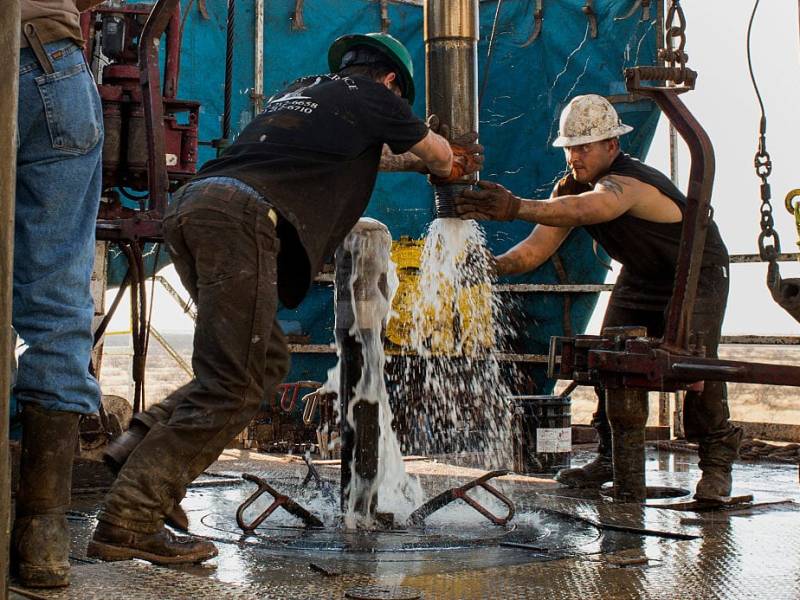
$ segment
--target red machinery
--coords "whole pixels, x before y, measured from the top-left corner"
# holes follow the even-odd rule
[[[95,344],[99,343],[123,293],[130,287],[134,354],[132,371],[135,384],[134,411],[144,410],[144,375],[149,329],[145,285],[144,243],[163,241],[162,220],[167,204],[167,195],[194,176],[197,159],[199,102],[176,99],[180,63],[181,19],[179,0],[159,0],[154,4],[133,4],[110,2],[82,14],[81,19],[87,62],[103,65],[98,75],[98,90],[102,101],[105,136],[103,151],[103,199],[97,221],[97,239],[116,242],[128,260],[128,271],[108,312],[95,332]],[[136,210],[124,207],[120,201],[121,194],[138,202]],[[162,35],[165,39],[163,86],[159,57]]]
[[[103,178],[104,196],[113,200],[103,205],[98,221],[98,240],[161,240],[160,222],[166,205],[167,192],[176,190],[195,173],[197,158],[199,102],[176,99],[179,71],[181,35],[180,4],[178,0],[160,0],[155,4],[102,5],[82,15],[83,36],[87,41],[85,52],[88,62],[110,60],[102,69],[98,90],[102,100],[105,135],[103,151]],[[125,210],[119,202],[118,189],[126,195],[125,189],[148,192],[135,198],[139,203],[139,211]],[[166,40],[163,83],[162,87],[159,60],[159,49],[162,33]]]

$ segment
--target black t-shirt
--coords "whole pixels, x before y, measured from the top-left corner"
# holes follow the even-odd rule
[[[659,223],[641,219],[626,213],[610,221],[583,227],[622,267],[609,303],[622,308],[662,311],[667,305],[673,290],[683,223]],[[662,173],[630,156],[620,152],[605,174],[615,174],[633,178],[655,187],[658,191],[674,201],[683,214],[687,201],[683,193]],[[727,267],[729,262],[728,253],[715,222],[709,218],[698,286],[698,297],[704,297],[708,283],[713,290],[714,267]],[[580,184],[569,174],[560,181],[555,195],[579,194],[594,188],[585,184]]]
[[[280,298],[290,308],[299,304],[314,276],[364,212],[375,184],[383,144],[387,143],[394,153],[406,152],[428,134],[427,126],[413,114],[407,101],[397,96],[380,83],[361,77],[342,77],[330,74],[302,78],[269,99],[265,110],[248,125],[222,157],[206,162],[195,179],[216,176],[233,177],[255,188],[281,214],[278,230],[282,246],[278,261]]]

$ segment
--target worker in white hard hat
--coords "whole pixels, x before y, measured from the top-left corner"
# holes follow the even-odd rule
[[[495,259],[497,275],[513,275],[535,270],[553,255],[574,227],[582,227],[622,266],[609,302],[602,326],[646,326],[650,336],[659,337],[663,335],[666,308],[672,292],[686,198],[665,175],[620,151],[619,137],[633,130],[622,122],[612,105],[602,97],[594,94],[574,97],[561,113],[559,136],[552,145],[564,148],[568,171],[555,187],[549,199],[522,199],[495,182],[478,181],[479,189],[465,191],[455,204],[460,218],[507,221],[521,219],[535,224],[530,236]],[[737,456],[742,432],[730,424],[724,382],[705,382],[704,390],[686,392],[684,426],[688,440],[698,443],[702,476],[695,491],[695,499],[717,501],[730,495],[732,483],[731,466]],[[716,357],[728,292],[728,253],[715,223],[709,222],[693,318],[694,330],[704,332],[707,356]],[[561,470],[555,477],[569,487],[597,487],[613,479],[610,432],[602,392],[598,390],[598,404],[593,423],[600,435],[599,457],[584,467]]]

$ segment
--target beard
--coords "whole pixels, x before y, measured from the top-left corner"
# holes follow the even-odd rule
[[[575,168],[571,168],[571,172],[573,177],[577,182],[582,183],[590,183],[589,173],[584,169],[576,170]]]

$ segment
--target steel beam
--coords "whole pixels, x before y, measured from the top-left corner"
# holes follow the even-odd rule
[[[0,14],[0,55],[6,57],[0,63],[0,80],[5,82],[0,93],[0,137],[4,142],[0,147],[0,236],[0,559],[0,600],[5,600],[8,596],[7,584],[9,568],[10,515],[11,501],[11,481],[9,447],[9,411],[11,382],[11,366],[13,358],[12,308],[14,226],[16,171],[17,107],[18,99],[20,13],[19,0],[4,0],[4,7]]]

